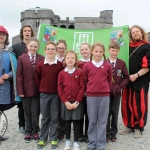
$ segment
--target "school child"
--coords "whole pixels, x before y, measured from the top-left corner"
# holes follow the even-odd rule
[[[58,48],[57,54],[56,57],[58,61],[63,62],[64,60],[64,56],[67,49],[67,46],[66,41],[61,39],[62,40],[59,40],[56,44]],[[64,139],[65,132],[65,128],[64,121],[63,122],[62,118],[60,118],[60,121],[58,129],[59,130],[58,133],[58,139],[60,140]]]
[[[70,150],[71,148],[70,133],[71,135],[71,122],[73,122],[74,128],[74,141],[73,146],[74,146],[73,150],[81,150],[80,145],[79,147],[78,141],[80,125],[80,120],[82,117],[82,105],[80,105],[81,102],[84,95],[85,87],[84,85],[83,74],[82,70],[80,70],[75,68],[77,61],[77,54],[73,51],[67,51],[65,55],[65,60],[66,68],[60,72],[58,79],[58,91],[61,101],[61,116],[65,122],[65,126],[66,142],[64,150]]]
[[[112,142],[116,142],[117,140],[117,139],[116,135],[118,130],[117,126],[118,120],[118,115],[120,103],[121,92],[125,87],[129,80],[129,77],[127,68],[125,62],[122,60],[117,58],[118,54],[120,50],[120,46],[118,43],[114,42],[113,42],[109,44],[108,50],[110,55],[108,59],[106,60],[111,64],[112,68],[112,75],[113,73],[112,85],[110,95],[110,105],[107,125],[106,142],[108,142],[111,140]]]
[[[7,30],[2,26],[0,26],[0,111],[2,111],[2,112],[11,108],[16,105],[15,104],[15,103],[20,102],[20,97],[17,96],[16,87],[16,74],[17,64],[17,60],[14,54],[10,51],[9,51],[7,46],[9,45],[9,34]]]
[[[50,42],[46,44],[45,51],[45,58],[43,61],[39,62],[36,68],[35,75],[36,83],[39,88],[40,94],[40,111],[42,116],[41,123],[41,128],[40,139],[38,143],[38,148],[41,149],[45,146],[47,140],[49,135],[49,139],[51,142],[51,149],[56,149],[58,146],[57,140],[58,134],[58,130],[60,107],[60,100],[58,95],[57,86],[57,81],[59,72],[62,70],[62,63],[56,59],[57,49],[56,43]]]
[[[86,84],[87,105],[87,110],[89,121],[88,134],[89,142],[87,145],[87,150],[93,150],[95,149],[100,150],[104,150],[106,146],[106,128],[107,120],[109,109],[109,100],[110,100],[109,96],[112,79],[112,72],[110,64],[106,61],[104,45],[98,42],[97,42],[92,45],[91,50],[92,57],[92,61],[86,63],[83,68],[84,73],[84,77]],[[104,57],[104,60],[101,58]]]
[[[84,116],[83,117],[80,121],[80,128],[79,139],[78,137],[79,142],[84,142],[88,143],[88,136],[87,134],[89,122],[88,120],[87,111],[86,96],[84,96],[82,101],[83,107],[83,112]],[[85,63],[90,61],[90,50],[91,46],[87,43],[82,43],[80,47],[80,54],[82,55],[82,59],[80,59],[80,61],[78,63],[78,69],[84,70],[83,69],[83,67]],[[85,131],[83,135],[84,123],[85,124],[85,128],[84,132]]]
[[[58,48],[57,55],[56,56],[57,60],[59,60],[61,62],[65,61],[64,60],[64,56],[67,49],[67,46],[66,41],[61,39],[62,40],[59,40],[56,44]]]
[[[39,128],[39,119],[40,109],[39,92],[38,88],[35,82],[35,76],[34,78],[35,69],[36,65],[45,58],[37,53],[39,46],[39,41],[35,38],[30,38],[30,39],[27,44],[28,51],[29,52],[25,54],[20,56],[18,60],[17,75],[17,88],[18,94],[21,98],[23,106],[25,117],[25,123],[26,121],[25,128],[25,135],[24,139],[26,143],[30,142],[33,137],[34,142],[38,142],[39,138],[38,132]]]

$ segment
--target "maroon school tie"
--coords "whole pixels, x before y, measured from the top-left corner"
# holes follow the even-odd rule
[[[116,63],[112,62],[111,64],[112,70],[112,75],[116,74],[115,73],[115,71],[114,64]]]
[[[35,55],[34,57],[32,54],[31,58],[30,62],[31,61],[33,73],[34,73],[35,69],[35,64],[34,59]]]

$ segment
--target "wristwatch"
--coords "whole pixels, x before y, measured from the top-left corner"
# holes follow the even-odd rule
[[[79,105],[79,102],[76,101],[76,104]]]

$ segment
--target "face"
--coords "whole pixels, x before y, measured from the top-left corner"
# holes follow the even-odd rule
[[[108,50],[110,54],[110,58],[115,59],[117,58],[119,51],[120,50],[113,48],[111,48]]]
[[[27,40],[31,38],[31,28],[29,27],[24,27],[23,30],[23,39]]]
[[[67,54],[65,58],[65,62],[67,66],[73,67],[77,61],[76,58],[75,54],[71,53],[67,53]]]
[[[97,62],[101,61],[103,56],[104,52],[103,48],[99,46],[96,46],[93,50],[92,52],[94,61]]]
[[[58,51],[57,52],[60,57],[64,57],[65,51],[66,51],[66,47],[64,43],[60,43],[56,46],[58,47]]]
[[[132,27],[131,34],[131,35],[134,41],[137,41],[142,40],[142,34],[140,29],[135,27],[133,29]]]
[[[45,51],[44,51],[46,55],[46,57],[53,59],[54,59],[57,53],[56,47],[52,44],[48,44],[46,47]]]
[[[0,33],[0,43],[4,43],[6,41],[7,35],[5,33],[1,32]]]
[[[86,57],[90,57],[90,49],[88,45],[84,44],[80,47],[80,52],[83,58]]]
[[[35,41],[30,41],[28,45],[27,44],[28,52],[32,55],[33,55],[38,51],[38,47],[39,47],[37,42]]]

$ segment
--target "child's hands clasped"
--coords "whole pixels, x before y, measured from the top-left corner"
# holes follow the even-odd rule
[[[79,104],[78,104],[75,102],[71,105],[72,109],[76,109],[77,108]]]
[[[10,79],[8,78],[11,77],[7,74],[4,74],[4,76],[3,74],[1,78],[4,80]]]
[[[69,102],[65,102],[66,107],[68,110],[72,110],[72,104]]]

